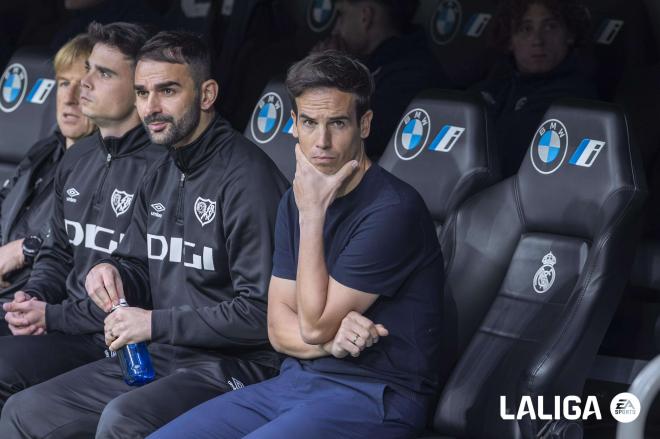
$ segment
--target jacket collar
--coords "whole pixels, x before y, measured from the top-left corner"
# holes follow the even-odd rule
[[[151,142],[147,133],[141,123],[127,132],[121,137],[114,137],[110,136],[103,138],[98,129],[96,134],[98,137],[101,148],[105,154],[110,154],[114,158],[120,158],[129,155],[138,151],[149,145]]]
[[[181,172],[188,174],[192,173],[196,170],[202,168],[208,163],[211,156],[217,149],[221,148],[225,145],[233,138],[236,133],[228,122],[217,114],[214,119],[200,136],[190,144],[176,148],[169,148],[170,155]]]

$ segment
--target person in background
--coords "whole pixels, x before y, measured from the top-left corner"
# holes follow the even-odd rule
[[[474,89],[482,94],[495,124],[496,141],[504,177],[516,173],[545,112],[555,100],[564,97],[597,98],[596,88],[580,64],[576,50],[583,46],[589,33],[589,21],[588,9],[577,0],[503,0],[491,26],[491,37],[494,45],[506,54],[506,60],[495,67],[490,78],[476,85]]]
[[[0,302],[12,301],[14,293],[23,286],[29,276],[32,264],[39,252],[42,243],[49,231],[48,225],[51,216],[54,196],[52,192],[55,169],[66,151],[78,140],[90,134],[96,126],[81,112],[79,99],[80,93],[80,82],[85,73],[85,63],[92,50],[92,42],[86,34],[80,34],[62,46],[55,56],[53,62],[57,85],[56,102],[56,117],[58,129],[51,135],[39,141],[29,150],[24,159],[20,162],[14,175],[3,183],[0,193],[0,285],[4,290],[0,292]],[[10,333],[4,318],[4,311],[0,311],[0,334],[5,335]]]

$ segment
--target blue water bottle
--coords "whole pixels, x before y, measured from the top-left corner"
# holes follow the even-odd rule
[[[140,386],[154,380],[155,374],[148,350],[145,342],[140,342],[126,345],[117,351],[118,356],[124,379],[127,384],[133,386]],[[120,299],[119,305],[113,307],[112,311],[120,307],[124,307],[129,306],[125,299]]]

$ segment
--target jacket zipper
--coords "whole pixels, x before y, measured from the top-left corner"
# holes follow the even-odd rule
[[[99,205],[101,201],[101,194],[104,183],[108,174],[112,159],[112,157],[110,153],[108,153],[106,159],[106,163],[105,167],[104,172],[94,198],[95,198],[95,206]]]
[[[181,173],[178,192],[177,201],[176,214],[175,219],[178,224],[183,224],[183,212],[184,190],[184,186],[186,177],[185,173]]]

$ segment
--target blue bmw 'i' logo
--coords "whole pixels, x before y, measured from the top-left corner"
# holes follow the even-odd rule
[[[460,27],[462,15],[461,4],[456,0],[443,0],[437,5],[435,12],[431,17],[430,30],[431,35],[434,42],[440,45],[448,44],[456,35]]]
[[[250,128],[253,139],[259,143],[266,143],[271,141],[278,132],[282,121],[283,104],[281,98],[277,93],[269,92],[262,96],[255,107],[253,111],[250,124]]]
[[[419,107],[410,111],[404,116],[400,122],[395,135],[395,149],[397,156],[403,160],[410,160],[420,154],[426,145],[429,137],[430,129],[430,118],[427,112]]]
[[[568,142],[568,136],[566,128],[562,122],[556,119],[549,119],[541,124],[535,135],[530,148],[530,156],[533,166],[539,173],[546,174],[550,174],[556,171],[560,167],[564,160],[566,155]]]
[[[12,112],[20,105],[26,93],[28,78],[26,70],[22,64],[14,63],[5,70],[0,81],[2,90],[0,94],[0,110],[7,112]]]
[[[335,9],[333,0],[313,0],[310,4],[308,11],[307,18],[308,24],[311,30],[315,32],[322,32],[330,27],[334,19],[336,10]]]

